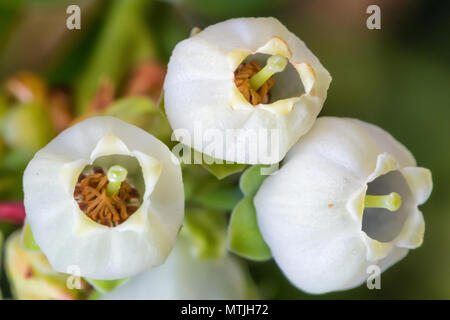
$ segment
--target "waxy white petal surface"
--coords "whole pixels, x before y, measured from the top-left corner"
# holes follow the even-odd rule
[[[111,117],[95,117],[83,121],[64,131],[35,155],[24,173],[24,200],[27,216],[36,241],[54,269],[60,272],[67,272],[70,266],[78,266],[82,276],[100,280],[110,280],[128,277],[164,262],[173,246],[184,215],[184,193],[180,167],[170,151],[163,143],[141,129]],[[81,211],[73,197],[74,188],[79,175],[85,166],[92,163],[97,157],[117,154],[128,155],[136,158],[141,166],[145,185],[145,191],[141,207],[123,223],[116,227],[112,228],[94,222]]]
[[[377,264],[384,270],[404,257],[410,249],[418,247],[422,242],[424,230],[424,219],[417,207],[427,199],[432,189],[431,175],[428,170],[415,167],[416,163],[410,152],[385,131],[373,125],[354,119],[323,117],[317,120],[313,128],[289,151],[279,171],[265,180],[254,198],[258,222],[262,235],[269,246],[276,262],[294,285],[307,292],[320,293],[351,288],[364,282],[368,278],[367,266]],[[372,189],[385,194],[396,190],[403,195],[403,205],[396,213],[383,209],[364,209],[364,195]],[[390,216],[392,223],[378,227],[374,214]],[[378,236],[391,239],[380,241],[372,238],[363,231],[363,218],[367,218],[365,228]]]

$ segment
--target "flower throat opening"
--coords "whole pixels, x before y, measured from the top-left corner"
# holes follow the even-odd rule
[[[276,55],[272,56],[265,54],[258,53],[248,56],[238,67],[234,73],[234,81],[236,86],[246,100],[254,106],[260,104],[266,104],[275,102],[278,100],[298,96],[304,93],[304,88],[298,73],[291,63],[284,58]]]
[[[80,175],[74,191],[74,198],[77,202],[81,211],[82,211],[92,220],[100,224],[110,227],[114,227],[119,225],[126,221],[139,207],[142,201],[140,195],[142,194],[139,190],[144,183],[138,180],[143,180],[142,176],[137,178],[132,176],[138,171],[133,169],[136,165],[140,167],[135,158],[127,156],[114,155],[102,157],[96,160],[93,165],[86,167]],[[113,181],[111,174],[112,169],[122,168],[126,172],[128,167],[132,168],[130,177],[125,174],[118,183]],[[110,167],[111,161],[117,164]],[[116,188],[110,188],[115,184]]]
[[[378,177],[369,183],[366,194],[371,195],[368,197],[377,197],[384,198],[389,197],[394,193],[401,197],[401,205],[394,211],[390,210],[388,206],[384,207],[371,207],[366,205],[363,212],[362,229],[369,237],[380,242],[389,242],[395,239],[400,233],[408,216],[408,212],[414,211],[414,203],[412,194],[408,185],[402,174],[398,171],[391,171]],[[369,202],[373,202],[371,199]]]
[[[241,64],[235,72],[235,83],[240,92],[242,93],[246,100],[250,102],[254,106],[264,102],[264,104],[268,103],[270,98],[269,93],[270,88],[274,86],[275,82],[272,76],[257,90],[254,90],[250,85],[250,79],[259,72],[262,68],[257,61],[252,61],[250,62]]]

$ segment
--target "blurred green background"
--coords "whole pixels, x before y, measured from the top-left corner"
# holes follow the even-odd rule
[[[332,75],[333,80],[321,115],[353,117],[379,125],[408,147],[415,156],[419,166],[430,168],[433,174],[434,189],[430,199],[422,208],[426,223],[424,244],[381,276],[381,290],[368,290],[365,285],[353,290],[317,296],[305,294],[290,285],[273,262],[250,263],[251,272],[264,298],[289,299],[333,298],[340,299],[450,299],[450,204],[449,195],[450,171],[450,32],[450,1],[410,0],[383,1],[373,0],[323,0],[319,1],[259,0],[166,0],[162,1],[124,0],[111,1],[93,0],[67,1],[45,0],[1,0],[0,5],[0,81],[2,88],[0,100],[0,201],[22,200],[21,176],[30,156],[56,133],[58,124],[46,125],[47,117],[22,100],[11,112],[11,83],[20,71],[34,71],[48,87],[68,97],[66,115],[72,118],[84,114],[105,78],[114,88],[116,97],[124,94],[131,71],[143,62],[156,61],[166,64],[176,43],[187,37],[193,27],[203,27],[232,17],[249,16],[274,16],[302,39]],[[381,30],[369,30],[366,26],[366,7],[375,3],[381,7]],[[81,7],[81,30],[66,29],[67,6],[75,3]],[[3,223],[4,234],[13,227]]]

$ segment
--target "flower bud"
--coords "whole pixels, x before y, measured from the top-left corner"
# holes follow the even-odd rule
[[[55,130],[51,121],[50,115],[44,107],[37,103],[27,103],[14,106],[4,118],[3,137],[6,143],[11,146],[25,151],[31,153],[35,152],[47,144],[55,134]]]
[[[20,245],[20,232],[15,232],[7,238],[5,249],[5,265],[6,271],[14,297],[21,300],[44,300],[49,299],[66,300],[70,300],[86,298],[90,289],[86,282],[79,278],[80,288],[68,288],[67,283],[67,275],[54,271],[43,254],[39,252],[32,252],[22,249]]]

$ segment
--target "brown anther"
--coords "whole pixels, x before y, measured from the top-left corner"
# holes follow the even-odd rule
[[[234,81],[236,86],[243,95],[245,99],[255,106],[261,103],[268,103],[270,98],[269,93],[270,88],[274,86],[275,82],[272,76],[256,91],[251,88],[249,79],[263,68],[255,61],[252,61],[248,63],[244,63],[239,66],[235,72],[235,76]]]
[[[89,218],[98,223],[111,227],[117,226],[129,218],[137,209],[136,202],[139,197],[138,191],[125,181],[121,185],[119,192],[109,196],[106,190],[108,183],[107,176],[103,173],[104,171],[94,167],[92,174],[86,176],[79,182],[75,188],[74,196],[78,203],[79,207]]]

